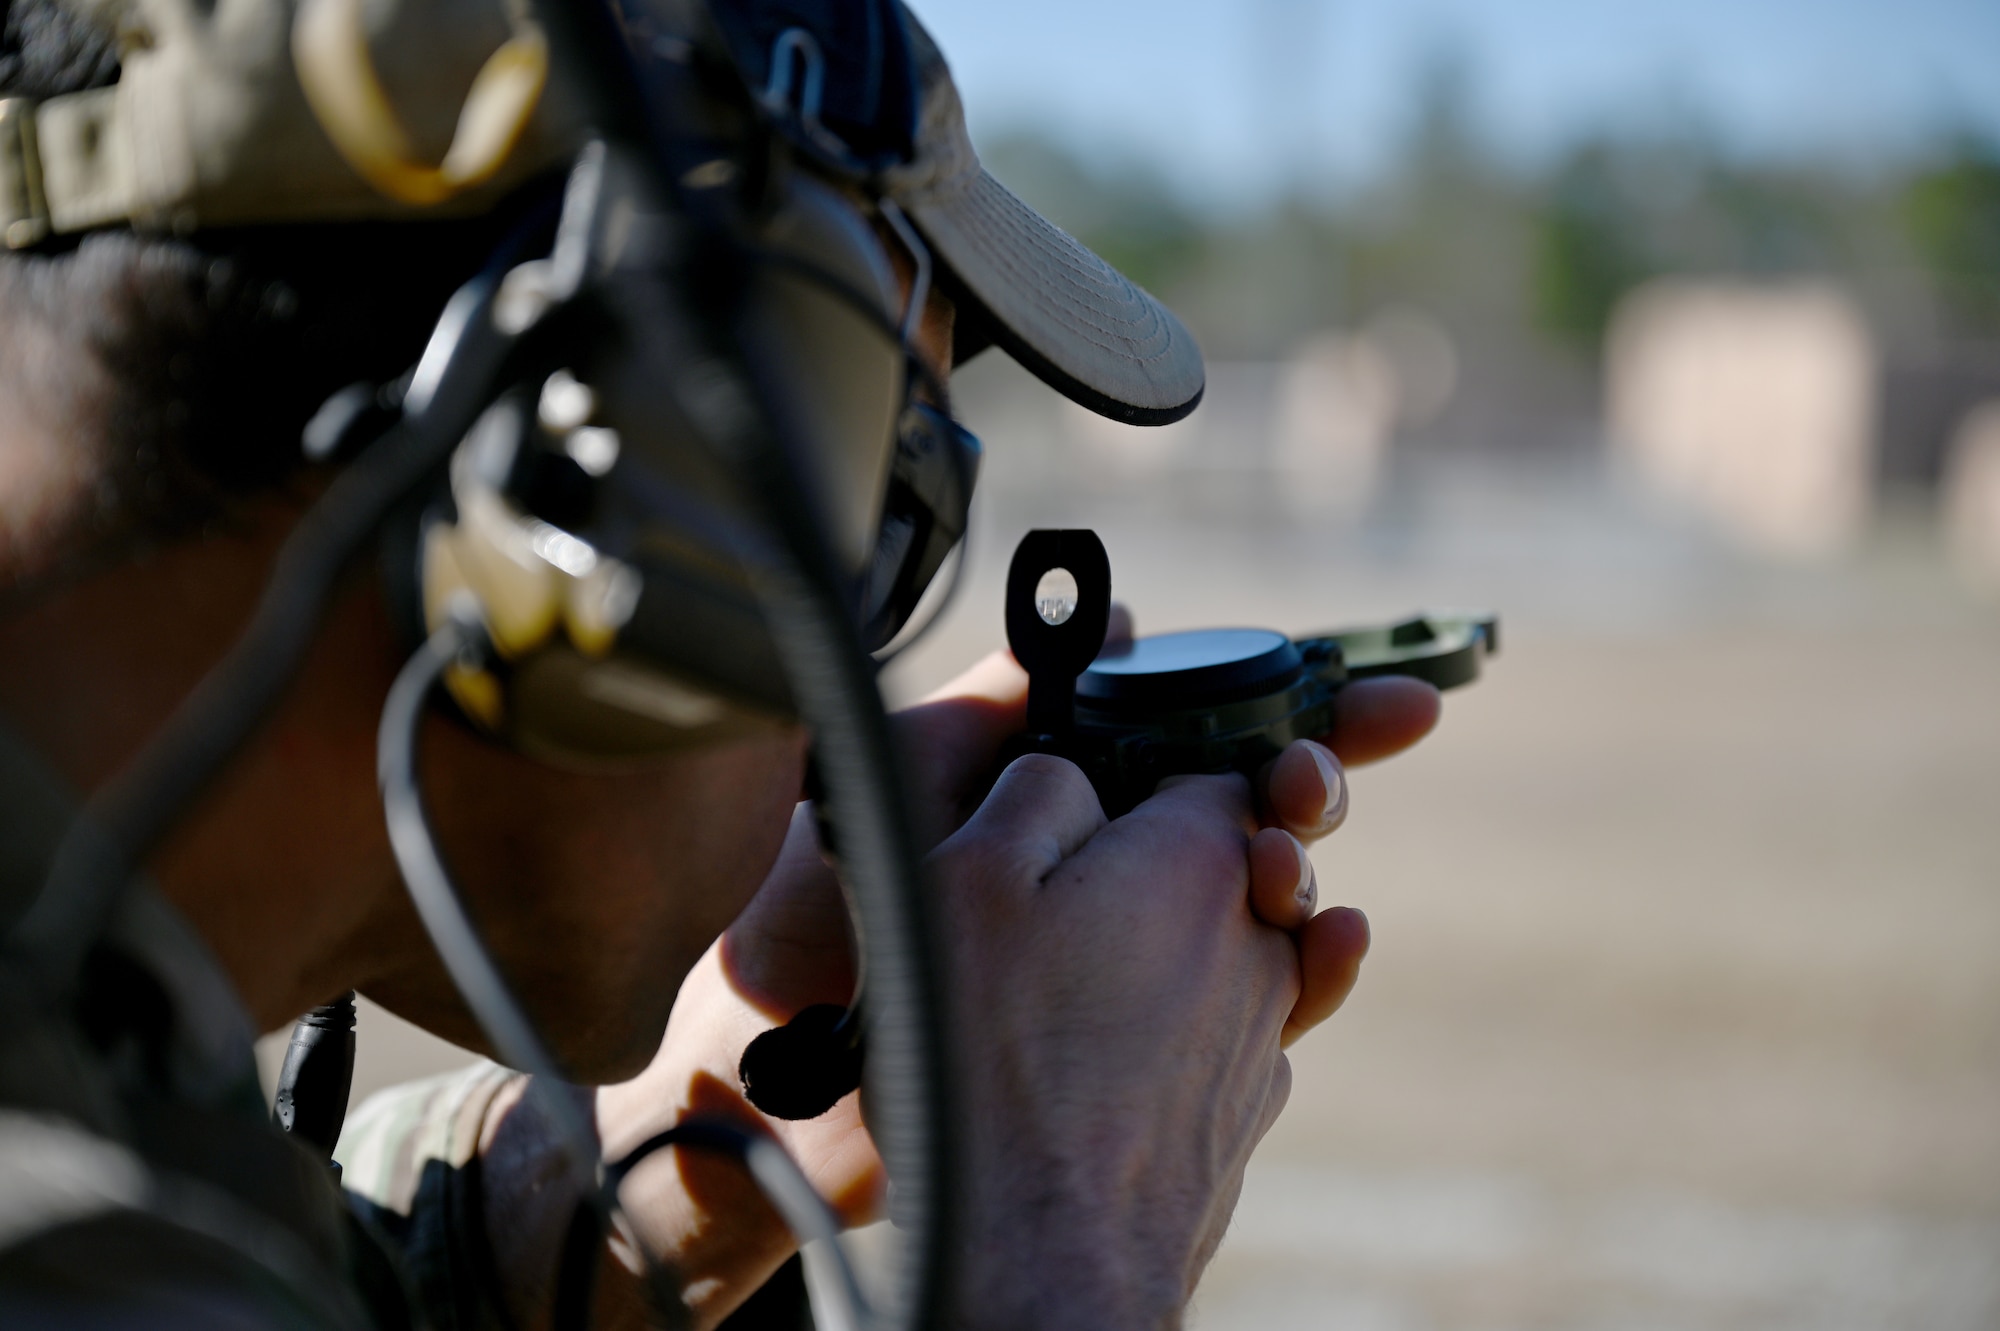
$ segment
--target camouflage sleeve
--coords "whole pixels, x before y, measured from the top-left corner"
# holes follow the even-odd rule
[[[384,1236],[398,1254],[435,1331],[509,1331],[495,1263],[487,1237],[478,1147],[488,1112],[501,1092],[521,1075],[484,1061],[459,1071],[391,1088],[369,1098],[347,1119],[336,1154],[350,1203],[362,1221]]]

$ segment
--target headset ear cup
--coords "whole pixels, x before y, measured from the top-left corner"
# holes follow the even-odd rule
[[[812,442],[813,487],[823,496],[834,550],[854,579],[865,577],[874,554],[907,386],[903,346],[897,333],[905,299],[881,236],[861,205],[849,195],[802,170],[787,179],[782,201],[760,232],[759,245],[781,261],[760,266],[748,321],[787,383],[788,409],[801,437]]]
[[[589,387],[593,406],[571,426],[544,417],[538,370],[497,396],[428,490],[396,509],[379,537],[383,597],[396,631],[412,651],[425,640],[454,593],[477,597],[494,638],[494,658],[479,670],[446,675],[451,710],[470,726],[544,760],[591,771],[640,767],[672,753],[791,723],[796,708],[730,526],[749,520],[690,425],[661,395],[649,363],[585,341],[563,351],[576,362],[560,371]],[[908,401],[907,349],[897,332],[906,311],[889,250],[861,201],[821,179],[795,172],[754,244],[777,260],[756,265],[742,330],[756,343],[801,445],[799,463],[825,504],[842,573],[867,603],[865,632],[885,643],[899,630],[962,531],[978,444],[953,437],[947,417]],[[585,428],[613,439],[608,461],[589,473],[590,503],[553,504],[520,458],[551,458],[572,470],[585,466],[570,446]],[[582,622],[590,567],[630,574],[631,602],[614,620]],[[553,534],[586,550],[592,564],[573,568],[538,545]],[[497,462],[501,417],[525,423],[510,464]]]

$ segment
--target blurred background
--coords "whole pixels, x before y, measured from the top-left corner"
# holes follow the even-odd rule
[[[922,688],[993,644],[1007,553],[1028,525],[1095,525],[1142,631],[1238,623],[1300,631],[1435,606],[1501,610],[1506,650],[1417,752],[1354,776],[1349,826],[1315,852],[1323,897],[1367,910],[1376,944],[1349,1008],[1296,1051],[1293,1103],[1256,1158],[1233,1229],[1197,1300],[1198,1328],[1498,1331],[1502,1328],[1994,1328],[2000,1302],[2000,4],[1774,0],[1103,0],[920,4],[954,65],[982,154],[997,176],[1179,310],[1211,360],[1207,402],[1181,426],[1135,431],[1071,409],[993,357],[962,373],[959,406],[990,445],[979,533],[964,595],[900,680]]]
[[[1504,614],[1506,650],[1417,752],[1354,776],[1350,824],[1316,852],[1322,899],[1367,910],[1376,945],[1349,1008],[1296,1051],[1293,1103],[1254,1161],[1235,1225],[1197,1300],[1199,1328],[1499,1331],[1504,1328],[1991,1328],[2000,1324],[2000,4],[1829,0],[1011,0],[919,0],[962,85],[975,138],[995,175],[1182,312],[1210,357],[1208,400],[1182,425],[1142,432],[1073,409],[996,355],[961,372],[958,408],[989,446],[964,588],[934,633],[893,668],[892,691],[911,698],[999,644],[1005,560],[1028,526],[1094,525],[1143,631],[1235,623],[1304,631],[1431,607],[1488,606]],[[359,1091],[462,1057],[367,1013]]]

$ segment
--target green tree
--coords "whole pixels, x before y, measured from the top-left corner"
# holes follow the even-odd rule
[[[1529,269],[1533,315],[1537,326],[1557,339],[1588,351],[1598,346],[1618,301],[1655,267],[1642,246],[1642,218],[1618,184],[1616,148],[1599,144],[1576,150],[1561,167],[1536,212]]]
[[[1207,234],[1163,178],[1134,161],[1105,165],[1093,163],[1052,140],[1030,133],[1013,133],[980,150],[992,174],[1032,206],[1084,242],[1131,279],[1155,293],[1168,293],[1201,260]]]
[[[1965,137],[1939,165],[1915,175],[1904,192],[1902,212],[1909,237],[1943,306],[1967,332],[1988,335],[2000,333],[2000,149],[1990,142]]]

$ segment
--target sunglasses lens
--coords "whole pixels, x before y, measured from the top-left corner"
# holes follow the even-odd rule
[[[928,403],[915,402],[903,414],[875,561],[863,599],[864,639],[873,650],[891,641],[905,626],[953,548],[964,536],[983,448],[977,436]]]

